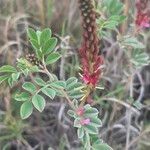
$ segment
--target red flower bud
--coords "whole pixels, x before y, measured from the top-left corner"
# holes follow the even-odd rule
[[[141,28],[149,28],[150,26],[150,19],[149,12],[150,10],[146,8],[150,5],[148,3],[150,2],[147,0],[137,0],[136,5],[137,12],[135,22],[136,25]]]
[[[84,109],[85,108],[81,107],[77,109],[76,112],[77,115],[82,116],[84,113]]]

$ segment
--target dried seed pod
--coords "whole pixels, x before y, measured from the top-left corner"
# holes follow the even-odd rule
[[[44,67],[41,61],[36,57],[34,53],[30,54],[29,52],[26,56],[26,58],[30,63],[39,67],[42,69],[44,68]]]

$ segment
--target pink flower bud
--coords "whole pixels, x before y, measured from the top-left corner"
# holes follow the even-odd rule
[[[84,119],[80,121],[80,124],[83,125],[88,125],[90,123],[90,119],[88,118],[86,119]]]
[[[82,116],[84,113],[84,109],[85,108],[81,107],[77,109],[76,112],[77,115]]]
[[[90,104],[94,103],[93,102],[93,99],[89,96],[87,99],[87,103]]]

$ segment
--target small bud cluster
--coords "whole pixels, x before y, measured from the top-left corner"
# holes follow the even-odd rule
[[[82,125],[86,125],[90,124],[90,118],[84,118],[84,113],[85,111],[83,107],[81,107],[77,109],[76,113],[80,118],[81,116],[80,123]]]
[[[150,1],[148,0],[137,0],[136,3],[136,5],[137,13],[135,22],[138,27],[145,28],[149,28],[150,26]]]
[[[42,62],[38,60],[38,59],[33,52],[32,54],[28,54],[26,55],[26,59],[32,64],[37,66],[41,68],[43,68]]]
[[[84,113],[84,109],[85,108],[81,107],[76,110],[76,114],[79,116],[82,116]]]
[[[83,81],[87,84],[89,84],[93,86],[94,88],[97,83],[98,82],[101,71],[100,69],[100,65],[103,63],[102,58],[98,53],[99,53],[99,39],[97,35],[97,31],[96,20],[97,15],[95,11],[94,12],[94,7],[92,1],[93,0],[78,0],[79,4],[79,7],[81,11],[82,20],[83,30],[83,40],[81,48],[80,47],[79,51],[81,58],[83,73]]]

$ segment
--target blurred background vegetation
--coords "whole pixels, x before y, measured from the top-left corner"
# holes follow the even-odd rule
[[[98,19],[99,33],[101,41],[101,50],[105,58],[105,63],[104,72],[99,86],[103,87],[101,91],[96,91],[94,95],[95,105],[98,109],[100,113],[100,117],[103,122],[103,126],[100,130],[100,137],[116,150],[149,150],[150,148],[150,101],[150,67],[148,58],[150,51],[150,33],[149,29],[145,29],[138,34],[134,34],[135,0],[126,0],[122,1],[116,0],[96,0],[95,5],[99,14],[101,15],[101,19]],[[80,45],[82,37],[82,31],[78,7],[77,0],[0,0],[0,66],[6,64],[15,65],[17,58],[23,56],[32,51],[31,47],[26,36],[26,30],[29,26],[35,29],[42,29],[48,27],[52,28],[53,36],[57,37],[59,41],[57,48],[63,56],[57,64],[50,67],[60,79],[66,79],[72,76],[76,76],[80,78],[79,74],[80,70],[80,61],[78,55],[78,49]],[[45,150],[49,149],[60,150],[80,150],[81,144],[77,138],[76,131],[73,127],[73,123],[66,113],[68,109],[67,105],[62,99],[58,98],[51,102],[49,100],[43,113],[39,114],[36,110],[28,120],[21,120],[19,112],[20,106],[13,98],[13,93],[23,81],[20,82],[11,88],[6,83],[2,83],[0,89],[0,150]],[[120,16],[124,16],[113,20],[109,15]]]

